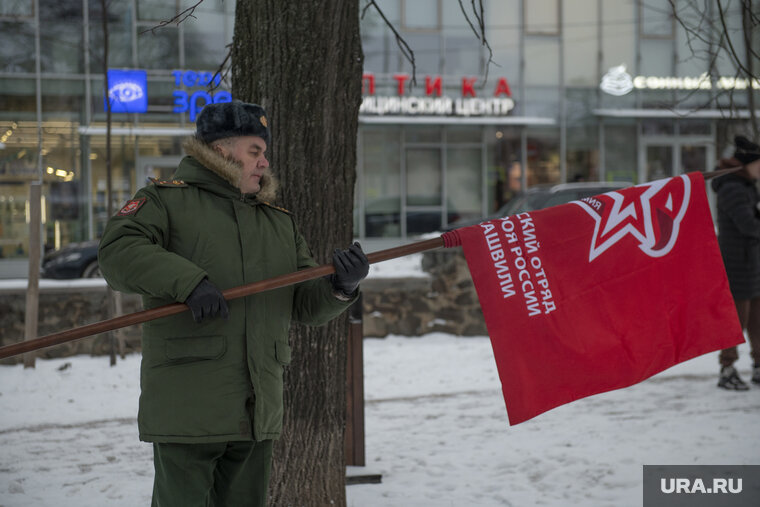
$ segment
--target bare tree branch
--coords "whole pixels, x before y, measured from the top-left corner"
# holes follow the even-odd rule
[[[707,72],[713,81],[713,87],[705,100],[697,100],[701,105],[694,105],[694,100],[702,96],[702,90],[697,89],[680,96],[675,105],[671,104],[662,106],[674,108],[685,102],[691,103],[689,108],[703,109],[713,107],[721,111],[725,118],[739,118],[738,111],[747,107],[749,113],[750,127],[756,137],[760,137],[760,125],[756,114],[757,90],[753,89],[753,84],[758,78],[755,59],[759,58],[758,49],[752,46],[753,35],[760,26],[758,15],[753,8],[753,0],[739,0],[742,18],[741,27],[730,26],[727,15],[729,7],[725,1],[700,0],[668,0],[676,21],[686,36],[691,58],[702,60],[707,64]],[[734,69],[733,78],[727,77],[716,82],[714,80],[720,78],[717,71],[717,64],[722,59],[730,63]]]
[[[414,52],[405,40],[399,33],[393,25],[387,18],[383,12],[374,0],[369,0],[362,10],[361,19],[363,19],[367,10],[371,7],[374,7],[385,23],[393,32],[398,47],[402,54],[410,63],[412,67],[412,79],[410,85],[416,85],[416,66]]]
[[[485,68],[484,85],[488,78],[490,66],[492,64],[497,65],[493,59],[493,51],[486,37],[485,30],[485,15],[484,11],[483,0],[478,0],[478,4],[476,7],[475,0],[471,0],[471,7],[477,23],[477,28],[470,18],[463,4],[463,0],[458,0],[460,8],[467,22],[475,35],[481,43],[482,46],[485,46],[489,53]]]
[[[189,17],[197,19],[194,14],[195,10],[204,0],[198,0],[195,4],[189,7],[172,18],[171,19],[162,21],[157,25],[151,28],[142,31],[137,35],[141,35],[148,32],[152,32],[155,33],[155,30],[166,26],[170,24],[174,23],[178,25],[183,22]]]
[[[220,86],[222,81],[226,80],[229,73],[230,69],[229,67],[225,68],[225,66],[231,58],[232,54],[232,43],[226,45],[227,51],[226,55],[224,59],[219,66],[212,77],[208,85],[209,91],[214,91]],[[219,83],[215,85],[216,77],[220,76]]]

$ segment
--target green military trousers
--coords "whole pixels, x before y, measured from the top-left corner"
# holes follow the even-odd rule
[[[272,439],[256,442],[229,442],[196,444],[154,443],[154,460],[155,474],[152,507],[265,507],[271,466],[272,450]]]

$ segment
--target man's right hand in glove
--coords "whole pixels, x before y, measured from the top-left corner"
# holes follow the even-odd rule
[[[213,283],[204,278],[193,290],[184,302],[191,310],[194,319],[198,324],[205,319],[220,316],[227,319],[229,315],[229,310],[226,301],[221,292]]]

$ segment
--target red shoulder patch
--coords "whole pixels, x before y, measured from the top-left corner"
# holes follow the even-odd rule
[[[144,198],[135,199],[128,201],[125,205],[117,214],[119,216],[125,216],[134,215],[142,205],[146,202],[147,198],[143,197]]]

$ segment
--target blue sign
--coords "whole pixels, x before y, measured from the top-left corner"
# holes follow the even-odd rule
[[[147,82],[147,74],[145,70],[114,70],[108,69],[108,95],[111,105],[111,111],[115,113],[143,113],[147,112],[148,105]],[[107,110],[108,104],[104,96],[104,110]]]
[[[197,115],[206,104],[215,103],[232,102],[232,97],[230,92],[222,90],[212,94],[202,90],[194,92],[190,95],[185,91],[181,90],[177,90],[173,92],[175,107],[172,112],[179,113],[189,111],[189,117],[190,121],[195,122]]]
[[[179,113],[189,112],[189,121],[195,122],[197,115],[206,104],[215,103],[230,102],[232,99],[230,92],[223,90],[211,93],[204,90],[199,90],[192,93],[178,89],[173,92],[174,102],[175,107],[172,112]],[[208,72],[182,71],[174,71],[173,74],[175,78],[175,86],[179,87],[183,85],[186,87],[207,86],[213,83],[217,87],[221,82],[221,75]]]

